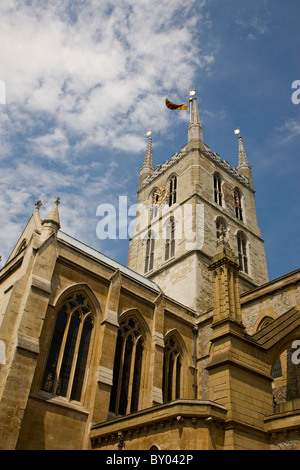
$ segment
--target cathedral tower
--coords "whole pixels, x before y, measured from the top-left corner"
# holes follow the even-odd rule
[[[226,238],[238,261],[240,268],[239,280],[241,293],[268,281],[267,269],[264,246],[257,220],[251,167],[248,162],[241,135],[239,135],[239,151],[237,168],[233,168],[216,153],[213,153],[203,140],[203,127],[201,123],[196,96],[191,103],[192,107],[187,144],[168,161],[154,169],[152,154],[152,137],[150,136],[143,166],[141,168],[138,195],[138,210],[135,230],[130,241],[128,261],[128,267],[148,277],[159,285],[166,294],[200,313],[210,308],[212,304],[211,275],[208,267],[216,251],[217,242],[222,233],[226,233]]]

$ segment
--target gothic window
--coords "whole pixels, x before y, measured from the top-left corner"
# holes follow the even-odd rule
[[[214,200],[218,205],[222,206],[222,199],[221,182],[221,178],[218,174],[214,174]]]
[[[224,220],[223,219],[218,217],[216,221],[216,238],[219,239],[221,237],[222,233],[226,232],[227,228],[227,226]]]
[[[242,221],[243,221],[243,215],[241,199],[242,200],[241,194],[239,190],[235,188],[234,191],[234,198],[235,214],[238,219]]]
[[[143,354],[143,338],[138,324],[132,317],[121,324],[118,334],[115,354],[113,374],[113,383],[110,400],[109,411],[117,415],[124,415],[138,410]]]
[[[151,220],[157,217],[158,211],[158,207],[159,195],[156,188],[151,194],[151,200],[150,205],[151,203],[150,210],[150,218]]]
[[[80,294],[75,294],[64,302],[58,313],[48,357],[43,378],[41,389],[54,395],[65,397],[70,400],[82,401],[84,386],[86,375],[86,367],[89,355],[93,325],[91,310],[85,298]]]
[[[260,322],[257,328],[257,331],[259,331],[266,327],[267,326],[274,320],[273,318],[269,316],[265,316]]]
[[[300,365],[293,360],[293,354],[295,350],[292,347],[284,350],[276,360],[274,361],[271,373],[273,380],[272,384],[273,394],[274,412],[278,413],[285,410],[284,405],[286,402],[300,398]]]
[[[165,260],[167,260],[175,256],[175,221],[173,216],[167,221],[166,226],[166,234],[165,255]]]
[[[145,265],[145,273],[152,270],[153,269],[154,261],[155,238],[155,234],[153,231],[149,231],[149,232],[146,239],[146,246]]]
[[[163,370],[163,398],[164,402],[168,402],[180,398],[181,375],[182,361],[181,355],[176,341],[172,336],[165,345],[164,363]]]
[[[239,232],[237,236],[238,257],[239,265],[242,271],[248,274],[248,265],[247,248],[247,244],[246,239],[243,233]]]
[[[176,203],[177,197],[177,177],[178,176],[174,175],[170,178],[169,183],[169,206],[171,206]]]

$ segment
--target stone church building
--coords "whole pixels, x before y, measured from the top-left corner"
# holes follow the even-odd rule
[[[186,145],[160,166],[153,168],[151,135],[140,172],[136,226],[130,240],[127,268],[61,231],[58,202],[42,221],[38,204],[0,274],[0,449],[131,450],[267,450],[300,448],[300,269],[269,282],[263,239],[257,222],[254,189],[251,170],[240,134],[236,169],[232,167],[204,143],[196,96],[191,101],[191,113]]]

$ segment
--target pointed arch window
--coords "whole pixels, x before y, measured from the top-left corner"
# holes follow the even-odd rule
[[[220,175],[216,174],[214,174],[214,200],[218,205],[222,206],[222,196],[221,183],[222,183]]]
[[[93,320],[91,310],[86,299],[80,294],[75,294],[64,302],[58,313],[51,344],[42,382],[41,390],[45,391],[53,395],[65,397],[70,400],[82,401],[85,386],[87,365],[89,359],[91,340],[93,328]]]
[[[113,377],[113,383],[110,400],[109,411],[117,415],[125,415],[138,410],[139,406],[140,387],[144,344],[142,335],[138,324],[133,317],[121,323],[118,333],[114,362]]]
[[[149,231],[146,240],[146,246],[145,265],[145,270],[144,272],[146,273],[152,270],[154,265],[154,260],[155,240],[155,234],[153,231]]]
[[[167,222],[165,227],[166,231],[166,235],[165,254],[165,260],[167,260],[175,256],[175,220],[173,216],[171,216]]]
[[[182,359],[177,343],[174,337],[168,339],[165,345],[164,361],[163,372],[163,397],[164,403],[180,398],[181,385],[181,381]]]
[[[247,247],[247,243],[245,235],[243,233],[239,232],[237,236],[238,257],[239,265],[242,271],[248,274],[248,264]]]
[[[242,198],[241,193],[236,187],[234,190],[234,198],[235,214],[238,219],[242,221],[243,221],[243,217],[242,202]]]
[[[169,181],[169,206],[171,206],[176,203],[177,199],[177,177],[176,175],[172,175]]]
[[[150,204],[151,204],[150,209],[150,219],[152,220],[157,217],[159,204],[159,197],[158,188],[156,188],[152,191],[151,195],[151,199]]]

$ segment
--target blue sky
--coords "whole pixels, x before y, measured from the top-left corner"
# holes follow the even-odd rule
[[[42,218],[50,211],[58,195],[61,199],[60,210],[62,230],[126,265],[128,240],[99,240],[96,234],[98,206],[104,203],[118,205],[119,196],[127,196],[129,205],[135,203],[139,171],[146,150],[148,129],[153,131],[154,165],[161,164],[187,143],[188,112],[169,112],[165,106],[165,97],[175,102],[187,102],[190,89],[196,89],[205,143],[233,166],[237,165],[238,142],[233,130],[240,126],[248,159],[252,166],[258,219],[265,245],[270,279],[278,277],[299,267],[299,183],[300,105],[292,103],[292,83],[300,78],[299,49],[299,0],[84,0],[30,0],[7,0],[0,3],[0,80],[6,85],[6,101],[0,104],[0,155],[1,175],[0,214],[2,223],[0,250],[3,265],[31,214],[38,198],[44,203],[40,210]]]

